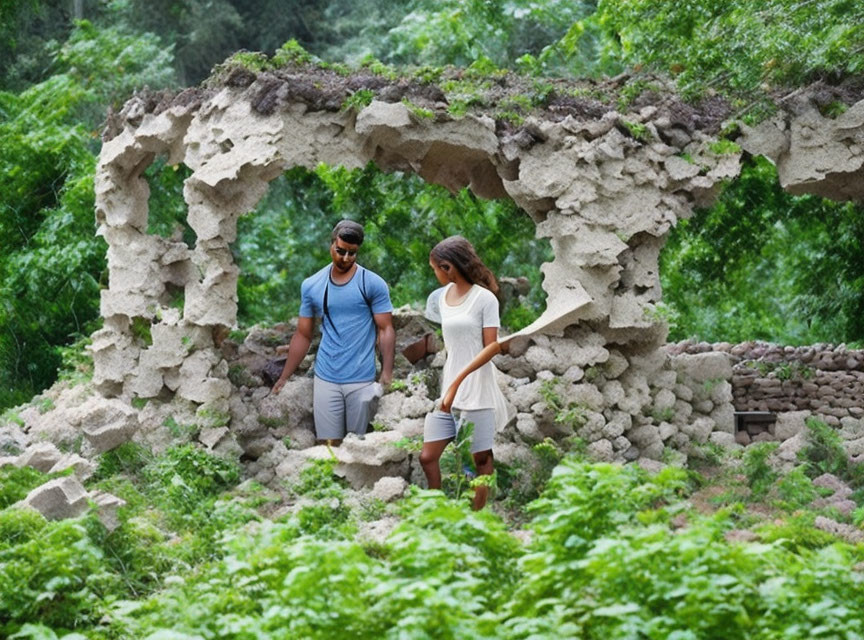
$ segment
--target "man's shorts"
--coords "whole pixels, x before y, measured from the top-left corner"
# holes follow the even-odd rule
[[[348,432],[361,436],[365,435],[367,428],[377,409],[378,401],[383,394],[383,390],[380,384],[374,381],[342,384],[327,382],[315,376],[313,388],[313,413],[317,440],[342,439]]]
[[[473,423],[474,427],[470,452],[474,453],[491,450],[493,445],[496,423],[494,409],[465,410],[453,409],[451,414],[436,410],[426,416],[424,427],[424,442],[428,442],[455,439],[462,426],[468,423]]]

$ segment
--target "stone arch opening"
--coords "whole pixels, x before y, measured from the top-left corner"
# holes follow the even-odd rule
[[[469,238],[502,282],[504,297],[501,310],[503,326],[513,331],[531,322],[546,306],[539,265],[553,257],[549,240],[534,238],[535,223],[509,199],[483,200],[465,188],[455,193],[437,185],[431,185],[415,174],[396,171],[385,174],[371,161],[365,167],[351,170],[321,165],[312,171],[299,166],[274,179],[256,210],[239,218],[237,242],[231,246],[241,272],[238,284],[239,324],[249,327],[254,321],[281,322],[296,314],[301,281],[329,260],[328,248],[332,226],[345,216],[366,224],[367,234],[360,262],[387,280],[394,306],[419,305],[438,284],[427,264],[429,249],[444,236],[459,233]]]

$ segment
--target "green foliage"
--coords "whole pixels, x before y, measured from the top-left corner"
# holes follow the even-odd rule
[[[505,504],[510,508],[521,509],[541,495],[545,489],[554,469],[564,456],[565,450],[557,445],[553,440],[547,438],[532,446],[532,457],[528,462],[516,461],[511,465],[496,463],[496,473],[498,477],[498,485]],[[579,442],[573,444],[572,449],[578,456]]]
[[[776,489],[777,497],[781,500],[781,504],[788,509],[793,509],[805,507],[820,496],[807,475],[805,465],[799,465],[779,480],[776,485]]]
[[[806,380],[812,378],[814,374],[814,370],[806,364],[796,361],[790,363],[786,362],[746,361],[743,364],[755,369],[759,372],[760,376],[766,376],[771,374],[778,379],[783,380],[799,379]]]
[[[647,141],[650,136],[648,129],[644,124],[632,122],[627,120],[621,120],[620,122],[623,127],[629,134],[633,138],[638,141]]]
[[[38,621],[47,625],[68,628],[87,622],[92,623],[101,599],[117,586],[118,578],[105,569],[102,551],[89,539],[83,521],[69,520],[46,523],[40,515],[32,515],[14,508],[0,510],[0,529],[7,533],[0,545],[0,621],[6,621],[5,630],[15,629],[15,624],[30,621]]]
[[[612,0],[600,0],[594,13],[585,20],[575,23],[556,48],[567,56],[576,74],[600,71],[614,73],[626,66],[643,66],[676,76],[679,85],[686,95],[699,96],[714,88],[748,100],[766,88],[795,84],[819,77],[855,74],[864,70],[864,57],[860,54],[864,39],[864,6],[848,0],[820,0],[802,3],[797,0],[768,0],[754,4],[746,0],[673,2],[669,0],[634,0],[623,4]]]
[[[92,483],[120,474],[134,475],[153,460],[153,456],[147,448],[135,442],[126,442],[111,450],[101,454],[96,470],[91,478]]]
[[[708,148],[711,152],[717,155],[736,155],[741,153],[741,146],[730,140],[724,139],[720,139],[709,143]]]
[[[768,457],[780,446],[775,442],[759,442],[746,447],[742,459],[742,469],[747,478],[748,485],[751,490],[751,499],[760,500],[768,493],[778,476],[768,462]]]
[[[146,86],[164,88],[172,86],[174,77],[171,67],[173,60],[172,47],[163,47],[152,33],[132,32],[115,27],[97,26],[86,20],[77,21],[68,40],[56,51],[55,68],[68,74],[88,94],[88,100],[98,105],[90,114],[88,120],[99,122],[106,103],[119,108],[128,96]]]
[[[483,0],[446,0],[442,1],[416,0],[409,4],[411,11],[402,17],[401,22],[390,31],[377,57],[391,62],[440,65],[449,64],[466,67],[480,60],[488,60],[487,67],[511,67],[517,59],[522,68],[534,70],[555,69],[557,40],[564,35],[574,21],[589,14],[593,3],[589,2],[566,2],[555,0],[544,2],[532,2],[521,0],[503,3],[487,2]]]
[[[391,383],[390,387],[391,391],[399,391],[408,389],[408,384],[405,380],[399,379],[394,379]]]
[[[355,92],[345,100],[342,106],[342,110],[349,110],[353,109],[359,111],[370,104],[374,98],[374,92],[367,89],[362,89]]]
[[[25,498],[32,489],[42,484],[48,479],[45,474],[31,467],[19,467],[8,464],[0,467],[0,509],[3,509]]]
[[[777,543],[790,550],[799,553],[805,550],[814,550],[823,548],[836,543],[836,537],[829,533],[814,528],[815,514],[805,511],[794,514],[791,518],[763,524],[756,529],[761,539],[768,543]]]
[[[168,449],[163,455],[153,460],[141,470],[141,479],[152,486],[155,494],[179,514],[192,515],[206,511],[218,493],[236,484],[239,480],[239,470],[236,464],[210,454],[192,444],[188,444]]]
[[[406,98],[402,98],[402,102],[409,110],[413,114],[420,120],[429,120],[434,119],[435,113],[431,110],[423,108],[413,103]]]
[[[101,123],[106,105],[146,83],[165,83],[170,56],[162,53],[151,36],[137,36],[115,29],[100,29],[87,22],[79,22],[64,45],[55,48],[53,68],[56,74],[16,95],[0,92],[0,137],[4,142],[4,152],[0,157],[0,244],[3,248],[0,273],[0,371],[6,383],[0,390],[0,407],[17,404],[53,382],[62,359],[58,348],[95,329],[100,283],[105,265],[104,246],[94,234],[94,181],[96,143],[90,129]]]
[[[555,421],[576,430],[584,426],[588,418],[586,407],[579,403],[566,401],[560,394],[560,386],[567,383],[558,377],[551,380],[544,380],[539,389],[540,396],[555,415]]]
[[[298,537],[291,525],[266,523],[252,533],[237,533],[225,541],[225,558],[197,574],[176,582],[156,597],[118,609],[111,626],[129,637],[145,637],[160,630],[207,636],[237,636],[251,630],[272,637],[330,638],[335,637],[430,637],[490,637],[479,633],[482,612],[495,608],[517,576],[514,567],[519,545],[506,531],[502,523],[489,513],[471,513],[467,506],[452,502],[437,494],[422,493],[405,504],[406,516],[384,546],[381,559],[368,556],[357,542]]]
[[[61,367],[57,377],[61,380],[67,380],[73,383],[86,381],[91,378],[93,370],[93,363],[92,354],[87,347],[93,342],[89,335],[71,336],[75,339],[70,345],[56,347],[61,361]]]
[[[861,258],[861,238],[864,233],[864,220],[860,208],[848,203],[833,203],[813,196],[793,197],[779,187],[775,166],[763,158],[745,162],[740,178],[726,187],[714,208],[698,210],[692,219],[679,221],[661,255],[660,270],[665,302],[675,311],[676,322],[670,331],[670,341],[695,336],[707,341],[763,339],[790,345],[861,340],[864,332],[864,262]]]
[[[445,494],[457,500],[461,499],[469,487],[474,474],[473,469],[473,459],[470,451],[474,428],[474,424],[469,422],[462,424],[455,439],[444,451],[440,460],[440,465],[442,477],[442,488]]]
[[[337,462],[334,457],[326,459],[311,459],[301,471],[297,483],[291,487],[295,494],[316,499],[338,498],[342,496],[345,484],[333,473]]]
[[[846,476],[848,468],[848,457],[841,437],[835,429],[820,420],[810,417],[805,422],[807,429],[805,446],[799,453],[799,458],[803,463],[808,476],[814,478],[824,473],[830,473],[842,478]]]

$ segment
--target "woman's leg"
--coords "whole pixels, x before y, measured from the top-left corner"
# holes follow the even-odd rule
[[[427,484],[429,489],[441,489],[441,474],[439,462],[441,456],[445,448],[454,438],[424,442],[420,455],[420,462],[427,479]]]
[[[492,475],[494,471],[493,453],[491,449],[478,452],[472,454],[478,476],[483,475]],[[476,486],[472,506],[473,510],[479,510],[484,507],[488,498],[489,488],[486,486]]]
[[[471,411],[464,411],[463,419],[474,424],[471,450],[478,478],[482,475],[492,475],[494,470],[492,450],[496,425],[495,420],[495,414],[493,409],[482,409]],[[476,486],[472,505],[475,510],[483,509],[487,501],[489,492],[488,486]]]

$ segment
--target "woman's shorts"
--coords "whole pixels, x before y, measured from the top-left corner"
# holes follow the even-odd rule
[[[471,448],[471,454],[492,449],[495,431],[495,415],[493,409],[464,410],[454,409],[452,414],[436,410],[426,416],[424,427],[424,442],[428,442],[455,439],[462,426],[469,423],[474,425]]]

